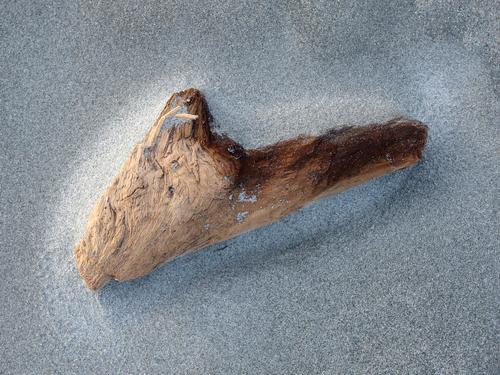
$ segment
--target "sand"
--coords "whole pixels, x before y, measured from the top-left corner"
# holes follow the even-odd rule
[[[16,374],[65,373],[293,374],[497,374],[500,367],[500,233],[499,222],[500,138],[498,1],[452,1],[378,2],[341,0],[273,2],[226,1],[154,2],[91,2],[3,1],[0,7],[1,105],[0,156],[0,373]],[[316,203],[272,225],[174,261],[142,279],[124,283],[112,283],[97,293],[86,290],[76,271],[71,248],[80,237],[90,209],[137,141],[141,139],[170,94],[191,85],[204,91],[218,128],[248,147],[260,146],[300,134],[316,134],[331,127],[380,121],[402,114],[426,122],[430,128],[429,144],[422,164]]]

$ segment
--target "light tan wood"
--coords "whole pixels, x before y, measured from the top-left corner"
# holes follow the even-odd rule
[[[78,270],[89,288],[97,289],[111,279],[126,280],[143,276],[164,262],[191,251],[224,240],[274,221],[314,200],[346,189],[375,177],[413,165],[421,159],[427,136],[427,127],[416,120],[396,119],[384,124],[334,130],[317,137],[301,137],[256,150],[247,150],[229,138],[212,132],[210,128],[210,115],[202,94],[194,89],[189,89],[172,96],[142,142],[137,145],[89,216],[85,234],[75,248]]]

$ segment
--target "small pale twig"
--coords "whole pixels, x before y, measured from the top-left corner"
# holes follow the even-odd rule
[[[179,113],[181,114],[176,114],[175,117],[181,119],[185,119],[196,120],[198,117],[198,115],[196,115],[185,113]]]

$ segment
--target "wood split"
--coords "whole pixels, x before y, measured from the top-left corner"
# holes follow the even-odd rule
[[[160,118],[166,119],[164,118],[169,117],[175,115],[182,107],[183,106],[179,105],[170,110],[166,113]]]
[[[199,90],[187,89],[172,96],[142,142],[136,145],[131,154],[90,214],[84,236],[75,248],[78,270],[89,288],[97,289],[111,279],[126,280],[145,275],[164,262],[186,253],[227,239],[277,220],[314,200],[339,192],[368,180],[415,164],[421,159],[427,136],[427,127],[418,121],[399,118],[383,124],[330,130],[321,136],[303,136],[259,149],[247,150],[230,138],[211,132],[210,116],[206,102]]]

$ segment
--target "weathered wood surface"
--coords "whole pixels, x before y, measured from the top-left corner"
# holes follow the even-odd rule
[[[194,89],[188,89],[172,96],[142,142],[135,146],[130,156],[91,212],[83,239],[75,247],[78,270],[89,288],[97,289],[111,279],[126,280],[145,275],[164,262],[190,251],[224,240],[274,221],[318,198],[339,192],[373,178],[413,165],[421,159],[427,136],[427,127],[418,121],[399,118],[383,124],[332,130],[320,136],[304,136],[258,149],[246,150],[230,138],[211,132],[209,111],[201,93]]]

